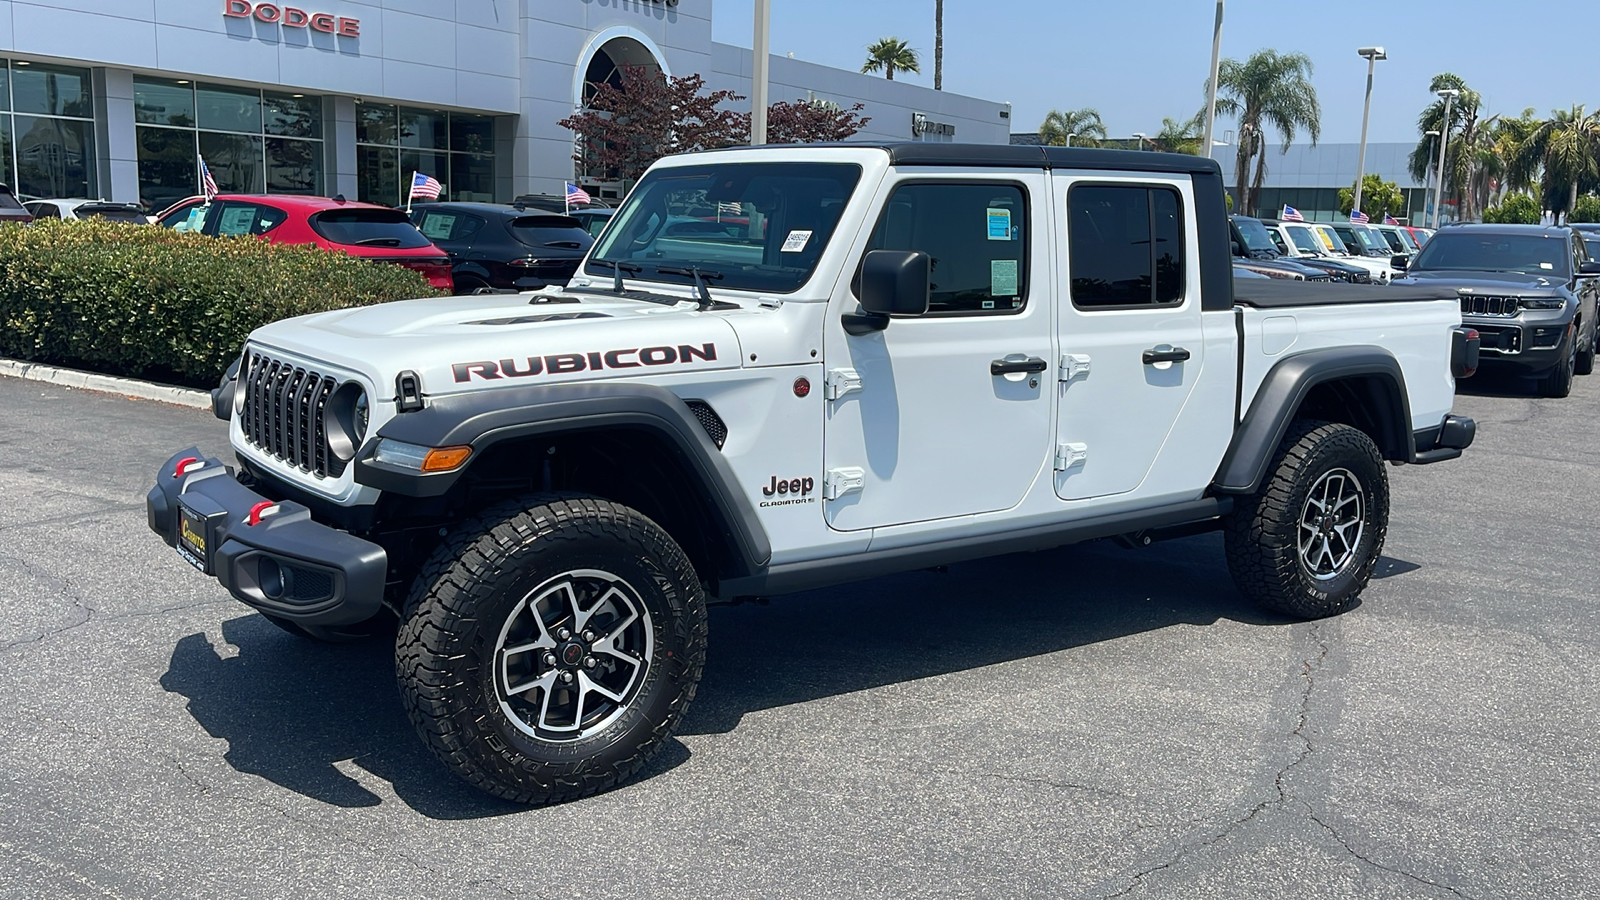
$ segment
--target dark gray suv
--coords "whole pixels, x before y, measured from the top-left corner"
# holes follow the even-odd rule
[[[1600,291],[1600,261],[1591,260],[1582,237],[1571,227],[1508,225],[1468,225],[1442,229],[1417,253],[1402,283],[1448,285],[1459,292],[1464,325],[1477,329],[1481,336],[1481,364],[1486,371],[1497,369],[1539,379],[1539,392],[1548,397],[1565,397],[1570,393],[1573,376],[1592,372],[1596,350],[1596,298]]]

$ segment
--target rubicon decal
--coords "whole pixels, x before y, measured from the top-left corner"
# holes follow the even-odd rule
[[[475,377],[484,380],[566,374],[607,369],[628,369],[717,360],[716,344],[706,343],[697,347],[692,345],[663,346],[549,355],[458,363],[452,366],[455,382],[468,383]]]
[[[817,498],[810,496],[815,486],[814,479],[809,477],[788,479],[781,479],[776,476],[772,476],[770,484],[762,488],[763,496],[770,498],[780,497],[784,499],[771,499],[762,501],[759,506],[763,508],[792,505],[815,503]]]

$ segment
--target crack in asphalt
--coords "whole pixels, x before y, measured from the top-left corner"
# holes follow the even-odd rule
[[[1303,762],[1315,751],[1304,731],[1310,719],[1310,697],[1315,684],[1315,673],[1327,659],[1330,649],[1320,633],[1321,623],[1311,623],[1309,634],[1318,652],[1301,662],[1301,676],[1305,682],[1300,694],[1300,705],[1295,726],[1288,735],[1300,743],[1301,747],[1297,755],[1274,774],[1273,785],[1276,796],[1265,799],[1256,804],[1243,816],[1235,819],[1213,834],[1200,841],[1182,847],[1171,858],[1131,875],[1129,885],[1121,891],[1106,896],[1105,900],[1129,895],[1140,886],[1144,879],[1176,864],[1194,851],[1207,848],[1223,840],[1248,823],[1267,808],[1284,804],[1289,797],[1283,783],[1288,773]]]
[[[1411,872],[1385,865],[1372,859],[1353,848],[1338,831],[1320,819],[1310,805],[1302,800],[1296,800],[1305,808],[1308,818],[1323,829],[1345,850],[1358,860],[1371,866],[1434,888],[1446,891],[1455,896],[1471,900],[1471,895],[1467,895],[1454,887],[1429,880]]]
[[[1010,782],[1045,786],[1062,790],[1081,791],[1121,800],[1132,799],[1125,795],[1089,785],[1072,782],[1061,782],[1038,776],[1024,776],[999,773],[979,772],[977,777],[997,779]]]

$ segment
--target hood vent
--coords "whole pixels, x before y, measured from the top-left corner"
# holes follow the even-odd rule
[[[608,318],[608,314],[596,312],[571,312],[536,315],[532,315],[472,321],[461,323],[467,325],[519,325],[555,321],[561,321],[583,319]]]

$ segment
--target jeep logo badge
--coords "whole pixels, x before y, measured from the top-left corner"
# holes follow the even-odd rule
[[[769,485],[762,488],[763,495],[769,498],[784,497],[784,499],[763,500],[760,504],[762,508],[798,504],[815,503],[815,498],[810,496],[815,486],[815,480],[811,477],[787,479],[782,479],[772,475]]]

